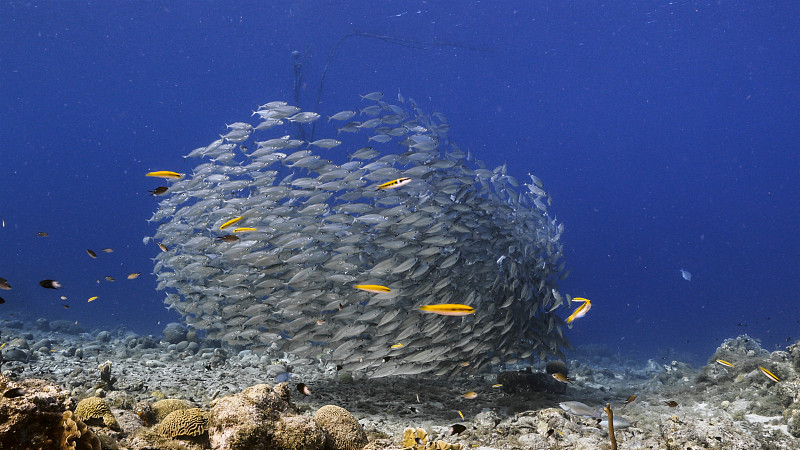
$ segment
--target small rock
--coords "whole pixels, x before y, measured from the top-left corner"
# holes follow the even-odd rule
[[[164,342],[165,341],[172,344],[176,344],[182,341],[186,340],[187,334],[187,330],[181,324],[172,322],[166,325],[162,333]]]
[[[49,331],[50,329],[49,324],[49,320],[45,318],[40,318],[36,320],[36,328],[42,331]]]
[[[101,332],[97,334],[96,340],[100,341],[101,342],[109,342],[111,337],[109,332],[107,331],[101,331]]]
[[[12,361],[27,362],[29,358],[27,351],[19,347],[12,347],[8,348],[2,352],[2,357],[4,361]]]

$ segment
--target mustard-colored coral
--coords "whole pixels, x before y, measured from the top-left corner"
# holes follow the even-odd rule
[[[182,409],[176,410],[168,414],[156,428],[155,431],[162,436],[170,438],[184,438],[201,436],[208,431],[208,413],[202,409],[196,408]]]
[[[319,409],[314,415],[314,419],[317,423],[325,432],[326,436],[325,450],[361,450],[368,442],[366,434],[357,419],[347,410],[338,406],[332,405],[326,405]]]
[[[188,409],[191,407],[185,401],[178,399],[166,399],[155,402],[152,406],[155,415],[156,422],[161,422],[165,417],[176,410]]]
[[[405,428],[401,445],[404,449],[417,450],[461,450],[463,447],[459,444],[451,444],[441,440],[429,442],[427,439],[427,432],[421,428]]]
[[[76,418],[72,411],[65,411],[62,416],[61,424],[63,428],[60,445],[61,450],[101,450],[101,443],[98,437],[90,430],[86,424]]]
[[[112,413],[109,407],[103,399],[99,397],[90,397],[80,401],[77,406],[74,413],[76,418],[88,424],[101,424],[113,430],[118,431],[122,430]]]

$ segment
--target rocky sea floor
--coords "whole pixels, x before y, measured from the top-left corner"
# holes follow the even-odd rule
[[[725,341],[709,359],[710,363],[697,369],[681,362],[630,361],[589,348],[581,358],[567,361],[571,383],[558,382],[545,372],[545,366],[449,379],[423,375],[374,379],[337,371],[335,366],[282,354],[258,354],[222,346],[176,324],[167,325],[162,336],[142,336],[123,329],[87,332],[70,322],[41,319],[33,323],[12,320],[0,321],[2,348],[0,415],[0,448],[101,448],[156,449],[199,448],[303,448],[349,449],[365,448],[510,449],[611,449],[608,430],[598,419],[577,416],[559,407],[560,402],[579,401],[599,410],[609,403],[615,417],[624,417],[630,424],[616,427],[614,435],[619,449],[800,449],[800,343],[769,353],[747,335]],[[165,424],[171,416],[154,418],[156,401],[175,398],[196,416],[187,416],[192,431],[184,437]],[[108,419],[81,419],[81,406],[72,417],[79,400],[99,396],[119,425],[109,427]],[[347,419],[325,425],[320,418],[326,404],[345,408],[358,421],[346,429]],[[781,379],[778,383],[763,373],[762,366]],[[462,424],[465,430],[452,435],[451,425]],[[307,385],[311,395],[300,393],[299,383]],[[717,359],[733,364],[733,368],[717,363]],[[478,393],[475,398],[464,398],[467,392]],[[99,440],[89,442],[91,433]],[[298,435],[304,439],[280,437]]]

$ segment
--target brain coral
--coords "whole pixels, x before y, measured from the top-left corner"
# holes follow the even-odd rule
[[[314,419],[317,423],[326,433],[326,437],[325,450],[361,450],[368,442],[366,434],[357,419],[347,410],[338,406],[332,405],[326,405],[319,409],[314,415]]]
[[[183,438],[200,436],[208,431],[208,413],[202,409],[196,408],[182,409],[176,410],[167,415],[161,423],[157,427],[155,431],[161,435],[170,438]]]
[[[115,431],[121,431],[120,427],[113,415],[109,407],[101,397],[90,397],[80,401],[77,406],[74,413],[76,418],[89,424],[101,424]]]
[[[191,407],[185,401],[178,399],[166,399],[155,402],[152,406],[155,415],[156,422],[161,422],[167,415],[177,410],[188,409]]]

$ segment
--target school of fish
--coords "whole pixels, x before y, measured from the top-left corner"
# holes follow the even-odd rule
[[[297,354],[296,365],[326,362],[375,377],[431,372],[443,376],[494,365],[530,362],[552,355],[563,357],[560,349],[567,345],[557,308],[569,308],[572,299],[559,293],[558,282],[566,276],[561,239],[563,227],[548,210],[550,198],[537,177],[530,175],[530,183],[522,184],[506,172],[506,165],[491,170],[449,140],[447,119],[439,113],[426,114],[409,98],[387,103],[379,92],[362,96],[362,111],[342,111],[316,124],[315,130],[336,133],[335,137],[306,142],[305,135],[320,115],[280,102],[266,103],[253,112],[258,123],[236,122],[219,139],[186,155],[199,160],[191,175],[159,170],[148,174],[168,180],[169,186],[156,188],[161,203],[150,221],[157,224],[155,235],[144,240],[161,248],[154,260],[159,289],[167,290],[165,303],[180,314],[185,322],[236,347]]]

